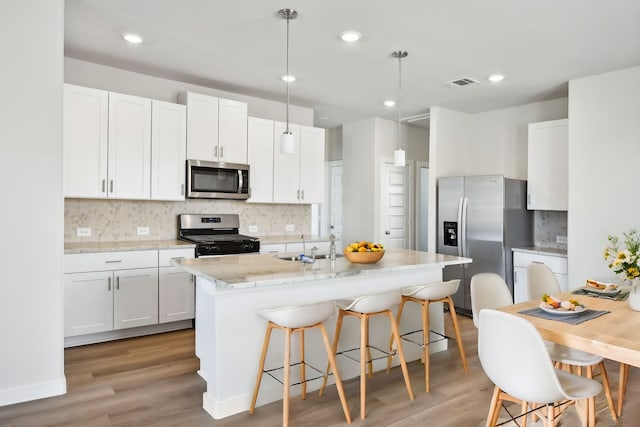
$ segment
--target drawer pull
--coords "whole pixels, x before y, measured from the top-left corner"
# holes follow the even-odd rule
[[[116,289],[118,290],[120,289],[119,284],[120,280],[119,279],[121,278],[117,277],[116,280]]]
[[[105,263],[119,263],[123,261],[121,260],[108,260],[110,261],[105,261]]]
[[[112,279],[110,276],[108,279],[108,291],[111,291],[111,283]]]
[[[178,257],[172,257],[171,260],[180,260],[185,258],[182,256]]]

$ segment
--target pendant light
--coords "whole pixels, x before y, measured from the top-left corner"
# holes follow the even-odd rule
[[[392,57],[397,58],[398,60],[398,74],[399,78],[398,93],[398,100],[397,104],[398,118],[397,124],[398,128],[397,133],[397,148],[394,152],[394,166],[405,166],[405,152],[402,148],[401,141],[401,121],[402,87],[402,69],[401,65],[402,59],[408,56],[408,51],[397,51],[392,53]]]
[[[280,150],[281,154],[294,154],[294,137],[289,128],[289,83],[291,79],[289,72],[289,28],[290,20],[296,19],[298,15],[297,11],[290,9],[282,9],[278,11],[279,16],[287,21],[286,38],[286,73],[284,79],[286,83],[286,128],[284,133],[280,137]]]

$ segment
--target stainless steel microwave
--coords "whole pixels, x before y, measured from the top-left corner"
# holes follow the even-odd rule
[[[215,162],[196,160],[187,160],[187,198],[194,198],[221,199],[247,199],[250,197],[249,184],[249,165],[223,162]]]

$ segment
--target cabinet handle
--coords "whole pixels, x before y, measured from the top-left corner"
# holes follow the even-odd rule
[[[172,257],[171,260],[179,260],[184,259],[184,257]]]
[[[105,263],[119,263],[123,261],[121,260],[108,260],[110,261],[105,261]]]
[[[106,179],[102,179],[101,186],[101,192],[104,193],[105,193],[106,189]]]
[[[217,158],[218,156],[218,146],[215,146],[214,149],[214,158]]]
[[[185,194],[185,184],[181,184],[181,195],[184,196]]]
[[[108,279],[108,291],[111,291],[111,283],[112,279],[110,276]]]
[[[301,192],[301,199],[304,200],[304,188]]]
[[[116,289],[118,290],[120,289],[119,284],[120,281],[118,276],[116,279]]]
[[[300,200],[300,190],[297,190],[297,200]]]
[[[224,146],[221,146],[220,149],[220,158],[223,158],[224,156]]]
[[[110,193],[113,193],[114,180],[110,180]]]

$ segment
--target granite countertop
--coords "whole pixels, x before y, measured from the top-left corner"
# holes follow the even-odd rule
[[[513,248],[512,249],[513,252],[517,252],[530,253],[544,255],[558,256],[563,257],[567,257],[567,248],[554,248],[539,246],[525,246],[527,247]]]
[[[273,244],[296,243],[302,243],[302,239],[300,234],[290,234],[288,235],[280,235],[258,236],[261,244]],[[331,240],[330,236],[322,235],[308,235],[304,234],[304,239],[306,243],[315,242],[328,242]]]
[[[108,252],[131,251],[149,250],[170,249],[195,248],[193,243],[177,240],[150,240],[128,241],[89,242],[65,242],[64,247],[64,254]]]
[[[205,279],[225,288],[235,289],[284,284],[345,277],[363,274],[374,274],[380,272],[402,271],[428,267],[441,268],[447,265],[452,265],[470,263],[472,259],[439,254],[400,249],[386,250],[384,257],[378,263],[370,264],[353,264],[343,257],[338,257],[332,269],[330,260],[317,260],[315,271],[311,264],[304,265],[299,262],[278,259],[271,254],[238,256],[234,255],[210,258],[176,260],[175,264],[188,272]]]

